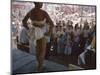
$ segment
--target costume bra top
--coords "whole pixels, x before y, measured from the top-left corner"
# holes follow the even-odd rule
[[[36,24],[37,25],[44,25],[46,23],[46,19],[45,19],[41,21],[34,21],[36,20],[32,21],[32,25]]]

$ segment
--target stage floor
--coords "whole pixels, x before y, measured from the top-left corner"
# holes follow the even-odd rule
[[[15,75],[16,72],[16,74],[29,73],[36,73],[36,64],[37,66],[36,57],[34,56],[29,54],[16,49],[12,50],[12,71]],[[69,69],[65,66],[54,62],[53,61],[45,60],[44,63],[44,68],[43,72],[47,72],[60,71],[64,71]]]

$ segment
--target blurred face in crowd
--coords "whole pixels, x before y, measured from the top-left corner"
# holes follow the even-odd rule
[[[75,29],[76,31],[79,27],[78,28],[78,24],[79,23],[75,24]]]

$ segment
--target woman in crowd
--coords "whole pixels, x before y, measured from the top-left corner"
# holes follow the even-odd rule
[[[72,33],[72,43],[73,41],[72,49],[72,53],[71,54],[72,58],[72,62],[75,64],[77,64],[78,54],[79,56],[80,50],[80,29],[78,25],[78,22],[77,25],[76,23]]]
[[[62,27],[61,24],[59,23],[58,25],[58,31],[57,31],[57,35],[58,35],[58,49],[57,49],[57,52],[58,54],[63,54],[64,53],[64,45],[63,45],[64,44],[64,32]],[[60,25],[59,24],[60,24]]]
[[[88,21],[84,22],[84,27],[82,31],[83,35],[83,40],[82,38],[83,43],[82,46],[83,44],[83,49],[85,49],[88,43],[89,33],[90,32],[88,22],[86,22]]]
[[[77,54],[79,53],[80,49],[80,29],[78,25],[78,24],[79,23],[75,24],[75,28],[73,32],[73,38],[72,39],[73,43],[72,50],[72,54],[78,55]]]

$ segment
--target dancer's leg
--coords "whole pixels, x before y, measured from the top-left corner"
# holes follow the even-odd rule
[[[45,36],[44,38],[37,40],[37,45],[36,49],[37,47],[36,53],[38,64],[38,69],[37,67],[38,71],[41,71],[43,67],[44,57],[45,59],[46,48],[46,44],[47,42]]]

